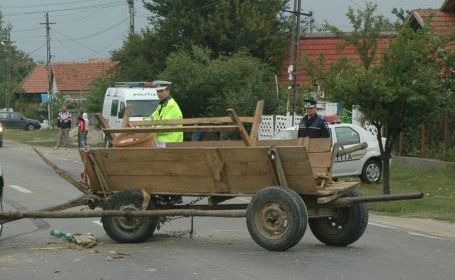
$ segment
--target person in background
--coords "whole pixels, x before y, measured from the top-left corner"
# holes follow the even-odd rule
[[[87,146],[87,142],[88,124],[88,118],[87,113],[81,113],[83,114],[79,115],[78,121],[79,125],[78,123],[79,144],[79,148],[84,148]]]
[[[66,106],[62,106],[62,111],[58,114],[57,125],[59,131],[58,134],[57,143],[55,149],[57,149],[61,146],[65,147],[68,140],[69,135],[69,131],[71,128],[71,115]]]
[[[315,100],[307,99],[304,102],[304,106],[306,110],[306,115],[302,119],[299,125],[298,132],[298,137],[301,138],[305,137],[314,138],[329,138],[330,136],[329,128],[323,119],[317,114],[317,110],[316,106],[317,102]]]

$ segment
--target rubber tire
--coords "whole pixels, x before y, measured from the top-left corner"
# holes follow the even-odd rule
[[[150,216],[148,217],[135,217],[131,218],[121,217],[102,217],[101,219],[105,231],[110,238],[119,243],[140,243],[145,241],[152,236],[157,226],[158,218]],[[129,204],[140,210],[143,202],[143,195],[137,192],[119,192],[112,195],[110,199],[104,203],[103,208],[105,210],[119,210],[121,207]],[[134,230],[132,230],[122,227],[122,220],[129,219],[125,222],[131,222],[132,219],[137,219],[139,223]],[[155,209],[156,207],[155,201],[151,199],[148,209]]]
[[[368,222],[368,209],[366,203],[353,203],[349,208],[338,208],[343,214],[347,218],[342,227],[341,230],[334,230],[332,223],[331,217],[315,218],[309,219],[309,226],[314,236],[323,243],[330,246],[347,246],[357,241],[362,236],[366,229]],[[357,197],[361,195],[359,193],[356,189],[344,196],[347,197]]]
[[[382,175],[382,166],[380,162],[378,160],[374,159],[369,159],[364,165],[362,169],[362,172],[360,178],[362,182],[369,184],[375,183],[379,183]],[[379,170],[379,175],[376,181],[370,181],[368,178],[366,173],[367,171],[368,166],[372,164],[375,164]]]
[[[35,128],[33,124],[29,124],[26,126],[26,130],[31,131],[35,130]]]
[[[284,251],[294,246],[302,239],[308,224],[308,214],[304,203],[301,197],[291,189],[280,187],[268,187],[261,190],[254,195],[247,209],[246,216],[246,220],[248,231],[255,242],[260,246],[271,251]],[[263,206],[271,202],[278,203],[285,207],[288,214],[288,226],[284,234],[279,239],[272,239],[265,236],[259,231],[256,217]]]
[[[2,198],[0,195],[0,212],[3,212]],[[0,224],[0,237],[1,237],[3,229],[3,224]]]

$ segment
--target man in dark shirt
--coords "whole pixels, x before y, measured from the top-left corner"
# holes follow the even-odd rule
[[[317,114],[316,103],[318,103],[314,100],[307,99],[303,102],[306,110],[306,114],[301,121],[299,125],[298,134],[299,138],[307,137],[312,138],[326,138],[330,137],[329,129],[327,125],[323,119]]]

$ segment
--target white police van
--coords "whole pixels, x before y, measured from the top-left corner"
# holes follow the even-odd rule
[[[158,106],[159,100],[156,90],[157,85],[165,81],[156,81],[152,83],[154,87],[148,87],[146,82],[117,82],[114,87],[109,87],[106,91],[103,106],[102,114],[111,128],[121,128],[123,117],[125,110],[128,105],[132,105],[132,111],[130,115],[130,121],[135,121],[142,120],[149,117]]]

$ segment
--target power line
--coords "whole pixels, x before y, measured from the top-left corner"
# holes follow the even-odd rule
[[[65,43],[61,40],[58,38],[57,33],[56,35],[54,31],[52,31],[52,33],[54,36],[54,37],[63,47],[65,49],[73,55],[77,60],[81,60],[81,56],[78,55],[80,54],[75,53],[71,48],[67,47]]]
[[[68,40],[73,42],[82,47],[93,52],[93,53],[97,53],[98,51],[91,48],[83,44],[82,44],[76,40],[71,38],[70,38],[64,34],[57,31],[54,31],[58,34],[62,36]]]
[[[35,49],[29,52],[25,52],[26,54],[30,56],[31,55],[42,49],[46,44],[47,43],[43,43],[42,45]]]
[[[106,4],[101,4],[86,6],[75,7],[69,8],[56,9],[44,11],[42,10],[38,11],[22,12],[12,13],[6,14],[8,17],[13,16],[20,16],[36,14],[41,14],[44,12],[61,12],[66,11],[83,10],[100,7],[105,8],[107,8],[119,6],[123,5],[123,2],[116,2],[118,3]]]
[[[4,9],[16,9],[31,8],[36,7],[51,6],[55,6],[70,5],[75,3],[88,2],[101,1],[99,0],[80,0],[76,1],[66,2],[62,1],[56,2],[43,4],[29,5],[8,6],[1,7]]]
[[[120,21],[104,29],[92,34],[80,37],[74,38],[67,37],[67,36],[60,33],[58,34],[60,34],[66,38],[71,41],[81,40],[88,39],[111,30],[120,25],[124,23],[129,19],[127,18],[125,18]]]

